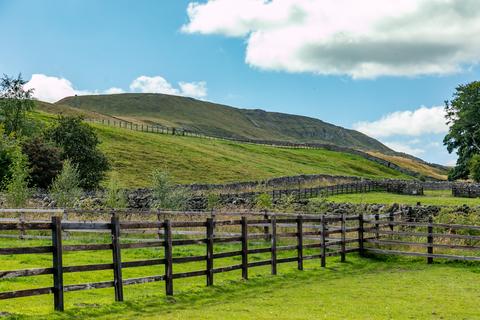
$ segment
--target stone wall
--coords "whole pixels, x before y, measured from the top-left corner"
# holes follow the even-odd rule
[[[453,185],[452,190],[453,196],[458,197],[472,198],[476,198],[480,197],[480,184],[457,184]]]

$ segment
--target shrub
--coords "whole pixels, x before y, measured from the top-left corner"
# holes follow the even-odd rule
[[[6,196],[7,202],[9,206],[17,208],[25,206],[31,194],[31,191],[28,187],[29,179],[28,164],[26,156],[22,154],[20,149],[17,145],[17,147],[13,149],[12,156],[12,161],[10,165],[10,170],[11,176],[8,180],[6,187]]]
[[[125,193],[125,190],[121,189],[119,183],[118,176],[115,172],[111,177],[111,178],[107,186],[105,197],[105,206],[109,208],[115,208],[122,209],[127,207],[127,201]]]
[[[61,150],[58,148],[48,144],[40,138],[36,137],[23,143],[22,148],[23,153],[27,156],[30,170],[30,186],[33,187],[33,186],[44,189],[48,189],[50,186],[54,178],[59,174],[62,169]]]
[[[55,178],[51,186],[50,193],[52,199],[56,201],[57,207],[61,207],[66,208],[74,207],[80,198],[82,194],[82,190],[80,187],[80,179],[79,172],[76,165],[71,163],[69,160],[65,160],[63,164],[63,168],[59,175]]]
[[[61,116],[53,127],[47,129],[45,134],[47,138],[63,149],[63,158],[68,159],[77,166],[80,180],[80,186],[85,189],[93,189],[97,188],[104,177],[106,172],[109,168],[109,164],[107,158],[98,148],[99,141],[97,136],[92,127],[82,122],[82,117],[67,117]]]
[[[218,194],[214,193],[209,193],[207,196],[207,210],[211,211],[219,207],[220,203],[220,197]]]
[[[159,170],[155,170],[152,174],[152,195],[153,197],[152,208],[158,209],[181,210],[185,210],[187,206],[189,197],[188,191],[184,188],[176,187],[170,178],[167,172]]]
[[[255,207],[260,210],[264,210],[271,209],[273,206],[273,202],[271,194],[263,193],[258,195],[257,195],[255,199]]]
[[[480,182],[480,155],[474,155],[470,161],[469,164],[469,170],[471,179],[472,179],[477,182]]]

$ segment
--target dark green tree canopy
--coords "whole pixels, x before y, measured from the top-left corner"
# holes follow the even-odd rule
[[[21,74],[16,78],[5,75],[0,80],[0,119],[4,124],[4,128],[7,135],[13,133],[16,135],[20,135],[25,128],[26,122],[26,113],[34,108],[35,104],[33,100],[33,89],[25,90],[23,86],[27,83],[22,78]]]
[[[449,133],[444,137],[444,143],[450,153],[456,150],[459,157],[456,166],[451,172],[449,176],[450,180],[461,179],[467,179],[469,175],[469,164],[472,157],[476,154],[480,154],[480,81],[476,81],[465,85],[461,85],[456,88],[452,101],[446,101],[445,105],[447,122],[450,127]]]
[[[49,188],[54,178],[59,174],[62,169],[63,164],[62,159],[62,153],[61,149],[46,142],[41,137],[35,137],[22,142],[22,152],[27,156],[29,164],[30,180],[30,186],[45,189]]]
[[[82,117],[70,117],[60,116],[58,120],[54,126],[46,130],[45,136],[63,149],[63,158],[69,160],[78,167],[81,183],[81,187],[85,189],[94,189],[98,187],[106,172],[109,168],[109,164],[107,159],[103,153],[98,149],[99,140],[92,127],[82,122]]]

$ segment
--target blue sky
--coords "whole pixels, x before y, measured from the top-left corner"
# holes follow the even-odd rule
[[[12,75],[21,72],[28,81],[34,74],[65,80],[78,93],[101,93],[111,88],[123,91],[154,91],[161,77],[160,85],[168,91],[244,108],[256,108],[309,116],[349,128],[357,128],[400,150],[410,151],[429,161],[447,164],[456,158],[447,154],[441,143],[445,130],[434,126],[427,130],[420,122],[418,130],[409,130],[410,124],[398,125],[397,129],[391,130],[393,121],[415,122],[416,116],[426,120],[442,111],[430,108],[443,105],[443,101],[451,97],[456,85],[479,79],[480,70],[470,52],[478,49],[455,42],[455,60],[438,55],[431,58],[434,64],[422,55],[426,51],[439,52],[434,45],[421,49],[426,38],[418,39],[418,46],[403,53],[401,48],[398,60],[392,61],[393,51],[375,54],[378,64],[372,69],[356,60],[366,59],[360,53],[366,51],[358,45],[352,49],[361,52],[351,57],[336,47],[334,56],[323,59],[327,54],[323,42],[306,34],[316,34],[315,16],[310,14],[318,9],[334,18],[341,13],[330,0],[320,1],[302,0],[296,3],[293,13],[300,12],[298,19],[281,5],[282,0],[275,0],[270,3],[258,0],[233,0],[201,1],[195,5],[185,0],[140,1],[46,0],[0,0],[0,32],[3,40],[0,52],[0,72]],[[349,30],[350,26],[342,24],[327,26],[351,35],[362,34],[363,43],[375,43],[372,30]],[[312,55],[299,55],[286,50],[286,46],[316,45],[315,59],[303,61]],[[401,17],[390,18],[387,8],[381,17],[359,16],[367,25],[373,19],[383,19],[389,23]],[[301,27],[294,36],[284,27],[299,23]],[[40,94],[50,82],[37,78]],[[412,16],[412,8],[400,7],[394,10]],[[439,42],[440,36],[425,29],[425,34]],[[457,3],[471,5],[471,1],[451,0]],[[135,86],[132,82],[142,76],[146,77]],[[423,118],[417,109],[426,106]],[[265,7],[275,2],[281,2],[278,7]],[[380,52],[374,46],[369,52]],[[456,38],[469,35],[453,34]],[[385,48],[394,45],[384,42]],[[279,34],[285,39],[274,38]],[[324,40],[330,35],[322,34]],[[407,55],[413,55],[409,61]]]

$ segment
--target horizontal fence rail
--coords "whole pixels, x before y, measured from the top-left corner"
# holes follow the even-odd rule
[[[64,311],[65,292],[114,287],[115,301],[124,301],[124,286],[161,281],[165,282],[165,294],[171,296],[174,292],[174,280],[191,277],[205,277],[207,286],[214,285],[215,274],[240,270],[243,279],[248,279],[249,269],[261,266],[270,266],[272,276],[278,273],[277,265],[285,263],[296,263],[298,270],[303,270],[304,260],[319,259],[321,267],[326,267],[326,258],[332,256],[341,256],[341,260],[345,261],[346,254],[358,251],[359,216],[292,216],[270,215],[250,219],[245,216],[232,216],[230,220],[218,220],[210,217],[203,220],[197,219],[193,221],[172,221],[168,219],[155,222],[131,221],[121,221],[117,214],[113,214],[109,222],[81,222],[63,221],[61,216],[53,216],[50,222],[23,223],[13,222],[0,222],[0,230],[17,230],[51,232],[51,245],[34,247],[0,248],[0,255],[51,254],[52,258],[51,267],[45,268],[0,271],[0,279],[7,279],[45,275],[52,275],[52,285],[48,287],[0,292],[0,299],[7,299],[49,294],[53,294],[55,310]],[[108,263],[84,265],[63,266],[63,256],[65,252],[93,251],[95,250],[107,250],[112,252],[112,261]],[[64,233],[72,230],[91,231],[108,231],[111,235],[111,243],[63,245]],[[112,280],[90,283],[64,284],[64,274],[79,272],[99,271],[112,270]],[[157,259],[130,261],[122,261],[122,250],[138,248],[163,248],[164,256]],[[120,241],[120,234],[140,229],[160,230],[159,239],[144,242],[124,243]],[[122,272],[125,268],[164,265],[164,273],[137,278],[124,279]],[[205,247],[205,255],[175,257],[174,247],[200,245]],[[203,237],[194,239],[177,238],[174,232],[182,228],[196,228]],[[186,272],[175,272],[175,265],[203,261],[205,269]],[[228,266],[216,267],[215,260],[229,257],[241,257],[241,263]],[[215,253],[214,246],[227,243],[239,243],[242,249]],[[268,254],[270,258],[258,261],[250,261],[250,256],[256,254]],[[231,232],[228,236],[218,230],[224,227],[240,229],[238,233]],[[250,247],[251,242],[260,240],[269,245],[261,248]],[[288,238],[294,242],[284,245],[279,242]],[[278,256],[279,252],[289,252],[291,256]],[[307,254],[306,250],[313,250],[317,252]]]
[[[272,275],[278,274],[278,264],[295,263],[297,270],[304,270],[304,262],[308,260],[318,260],[321,267],[326,267],[327,257],[338,256],[343,263],[349,253],[357,252],[364,257],[372,254],[410,256],[424,258],[430,265],[436,259],[444,259],[470,261],[480,261],[480,226],[457,224],[435,223],[432,218],[422,222],[401,221],[401,215],[392,213],[371,215],[308,215],[272,214],[248,216],[244,215],[232,215],[219,219],[214,216],[192,216],[188,220],[178,221],[167,219],[152,221],[125,221],[120,219],[118,213],[113,212],[109,221],[87,222],[66,221],[56,212],[50,221],[23,222],[15,221],[0,222],[0,230],[50,233],[51,244],[42,246],[0,248],[0,255],[51,254],[51,266],[41,268],[0,271],[0,280],[23,277],[52,276],[51,285],[46,287],[0,292],[0,300],[40,295],[52,294],[55,310],[64,311],[65,292],[69,292],[102,288],[113,288],[116,301],[124,301],[124,292],[128,286],[155,282],[165,282],[165,295],[173,295],[175,291],[175,280],[192,277],[204,277],[207,286],[214,285],[216,274],[239,270],[243,279],[248,280],[250,269],[267,265]],[[64,252],[111,251],[111,261],[104,263],[64,266]],[[109,234],[108,243],[66,244],[62,243],[72,231],[82,232],[101,231]],[[101,271],[111,271],[111,279],[97,282],[70,284],[64,284],[64,274]],[[157,248],[164,252],[159,257],[130,261],[121,258],[124,251],[144,248]],[[162,265],[164,271],[136,278],[124,278],[123,269]],[[127,235],[133,231],[151,231],[154,237],[136,242],[121,242],[121,235]],[[175,247],[201,246],[204,253],[176,256]],[[203,266],[199,270],[178,272],[176,265],[198,263]],[[218,259],[237,257],[239,262],[220,266]],[[224,244],[235,244],[239,247],[225,247]],[[228,251],[217,252],[214,248],[220,249]],[[253,255],[261,254],[262,258]]]

